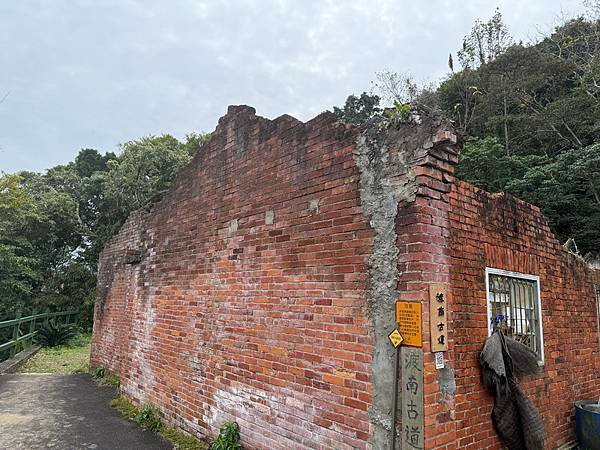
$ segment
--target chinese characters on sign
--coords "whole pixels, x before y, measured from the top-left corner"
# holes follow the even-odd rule
[[[423,353],[421,349],[415,348],[402,347],[401,354],[401,386],[402,418],[401,446],[402,450],[415,449],[423,449],[424,441],[423,398]]]
[[[404,339],[403,345],[417,347],[422,347],[422,315],[421,302],[396,301],[396,320],[398,324],[398,328]]]
[[[447,321],[448,306],[447,289],[445,285],[434,284],[430,286],[430,325],[431,347],[431,352],[440,352],[448,350]]]

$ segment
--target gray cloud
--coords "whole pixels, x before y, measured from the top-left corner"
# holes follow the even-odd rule
[[[305,121],[335,104],[342,104],[348,94],[369,90],[375,72],[386,68],[414,74],[418,79],[433,81],[445,74],[448,51],[455,51],[476,17],[489,17],[499,5],[514,36],[522,40],[536,35],[536,25],[550,26],[562,10],[570,16],[582,10],[578,0],[554,2],[540,0],[491,2],[482,0],[420,2],[404,0],[303,0],[153,1],[119,0],[25,0],[0,2],[0,46],[3,70],[0,74],[0,95],[10,90],[8,98],[0,106],[0,170],[9,172],[21,169],[40,170],[71,160],[81,148],[90,147],[105,151],[115,150],[118,143],[150,134],[170,133],[180,137],[191,131],[211,131],[228,104],[248,103],[256,107],[259,114],[272,118],[287,112]]]

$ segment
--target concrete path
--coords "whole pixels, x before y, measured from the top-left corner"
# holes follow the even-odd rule
[[[170,443],[157,434],[145,431],[136,424],[123,418],[118,411],[110,407],[110,400],[117,394],[114,388],[98,388],[89,375],[25,374],[0,374],[0,449],[85,449],[136,450],[173,449]]]

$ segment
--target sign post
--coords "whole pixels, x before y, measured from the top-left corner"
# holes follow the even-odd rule
[[[403,336],[399,332],[397,328],[393,328],[395,329],[387,336],[395,349],[394,364],[394,369],[393,402],[391,432],[391,449],[394,450],[396,443],[396,432],[398,392],[399,361],[400,350],[400,346],[404,340]]]
[[[422,302],[406,301],[396,301],[396,322],[404,339],[400,354],[396,356],[395,381],[394,389],[397,396],[398,375],[401,375],[400,385],[402,389],[401,396],[402,423],[401,440],[401,449],[422,449],[424,438],[424,422],[423,413],[424,409],[423,394],[423,353],[421,348],[423,344],[422,339]],[[394,430],[395,431],[396,417],[394,413]],[[399,364],[403,364],[400,373]]]

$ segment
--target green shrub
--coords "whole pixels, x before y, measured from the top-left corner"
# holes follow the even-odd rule
[[[66,344],[78,335],[77,329],[72,325],[58,324],[53,320],[51,320],[41,327],[36,336],[37,343],[45,347],[54,347]]]
[[[96,379],[100,379],[104,377],[106,373],[106,369],[103,367],[100,366],[95,368],[92,374],[92,377]]]
[[[212,442],[210,446],[210,450],[241,450],[240,435],[239,425],[235,422],[225,422],[220,428],[219,436]]]
[[[134,420],[143,428],[147,430],[155,432],[159,431],[162,425],[159,412],[152,404],[146,403],[143,407],[135,417]]]

